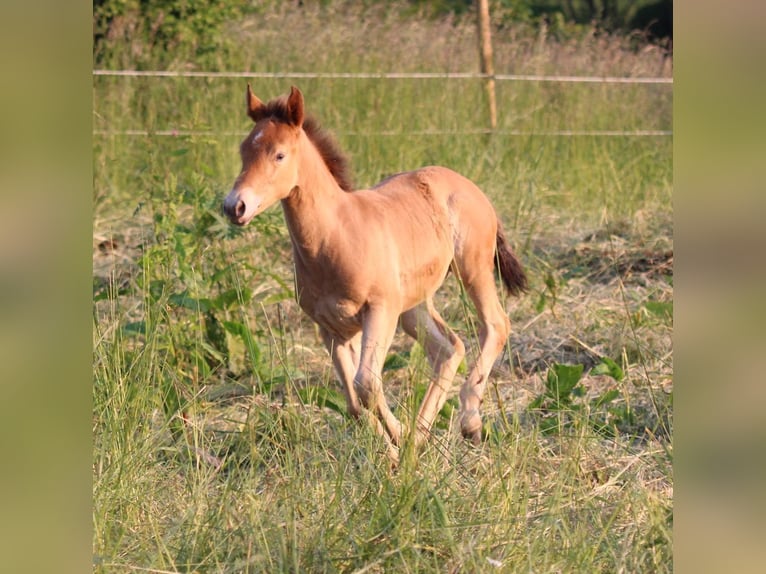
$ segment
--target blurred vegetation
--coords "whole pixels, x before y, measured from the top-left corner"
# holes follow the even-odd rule
[[[608,32],[625,34],[636,32],[642,34],[649,40],[672,40],[672,0],[490,0],[491,12],[496,21],[504,25],[520,22],[537,26],[542,25],[563,27],[575,25],[595,26]],[[409,3],[423,6],[437,13],[449,13],[461,14],[472,11],[476,0],[409,0]]]
[[[164,49],[170,53],[181,47],[189,49],[197,56],[225,57],[225,52],[232,47],[226,32],[228,24],[283,4],[272,0],[244,3],[233,0],[94,0],[93,25],[95,61],[97,65],[106,65],[110,46],[127,42],[133,45],[134,64],[140,69],[146,46]],[[670,47],[672,43],[672,0],[490,0],[492,18],[498,27],[521,26],[536,28],[544,27],[548,33],[561,38],[568,38],[581,33],[585,29],[594,29],[612,34],[631,35],[637,39],[637,44],[652,42]],[[456,18],[471,17],[475,0],[410,0],[393,3],[371,0],[354,1],[349,0],[293,0],[299,7],[313,3],[326,7],[344,4],[399,10],[411,16],[432,17],[451,15]]]

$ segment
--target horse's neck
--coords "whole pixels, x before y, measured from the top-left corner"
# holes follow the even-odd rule
[[[337,222],[336,215],[338,206],[345,198],[346,193],[342,190],[325,164],[319,153],[305,135],[301,152],[301,164],[299,168],[298,184],[282,203],[288,228],[295,248],[301,257],[307,260],[314,259],[326,237],[336,229]]]

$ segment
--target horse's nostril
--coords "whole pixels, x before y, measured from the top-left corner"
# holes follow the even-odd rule
[[[240,200],[236,203],[235,212],[236,217],[242,217],[246,211],[246,207],[244,201]]]

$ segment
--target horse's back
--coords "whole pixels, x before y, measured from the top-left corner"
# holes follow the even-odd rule
[[[469,179],[457,172],[447,167],[433,165],[395,174],[384,179],[371,189],[384,193],[388,193],[392,190],[405,190],[410,192],[416,189],[424,193],[430,189],[437,190],[468,190],[481,193],[478,187]]]
[[[446,167],[438,166],[428,166],[409,173],[418,183],[417,189],[422,194],[445,207],[454,233],[462,233],[472,227],[472,234],[477,232],[476,228],[486,229],[493,238],[496,227],[496,217],[494,209],[489,199],[473,181],[459,173]]]
[[[416,171],[420,179],[428,183],[429,192],[440,199],[446,207],[452,242],[453,256],[464,279],[469,279],[478,269],[484,269],[484,265],[493,266],[498,226],[497,216],[493,206],[489,199],[472,180],[448,168],[435,166]],[[479,260],[484,262],[477,267]]]
[[[415,170],[392,175],[382,181],[366,193],[370,193],[373,201],[377,198],[391,206],[389,213],[395,213],[394,219],[409,220],[418,226],[425,215],[435,223],[441,221],[439,226],[443,229],[448,225],[451,229],[451,236],[456,240],[468,233],[484,235],[494,241],[497,223],[495,211],[489,199],[473,181],[455,171],[443,166],[427,166]]]
[[[434,206],[449,211],[468,208],[485,216],[495,213],[487,197],[473,181],[455,171],[443,166],[427,166],[418,169],[393,175],[383,180],[369,191],[384,196],[404,205],[415,205],[423,201]]]

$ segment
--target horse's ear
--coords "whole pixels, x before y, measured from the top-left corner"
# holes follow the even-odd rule
[[[258,121],[257,111],[263,106],[263,102],[253,94],[250,83],[248,83],[246,96],[247,112],[248,116],[254,121]]]
[[[304,118],[304,102],[302,92],[296,87],[292,85],[290,94],[288,97],[287,104],[288,118],[291,124],[298,127],[302,126]]]

